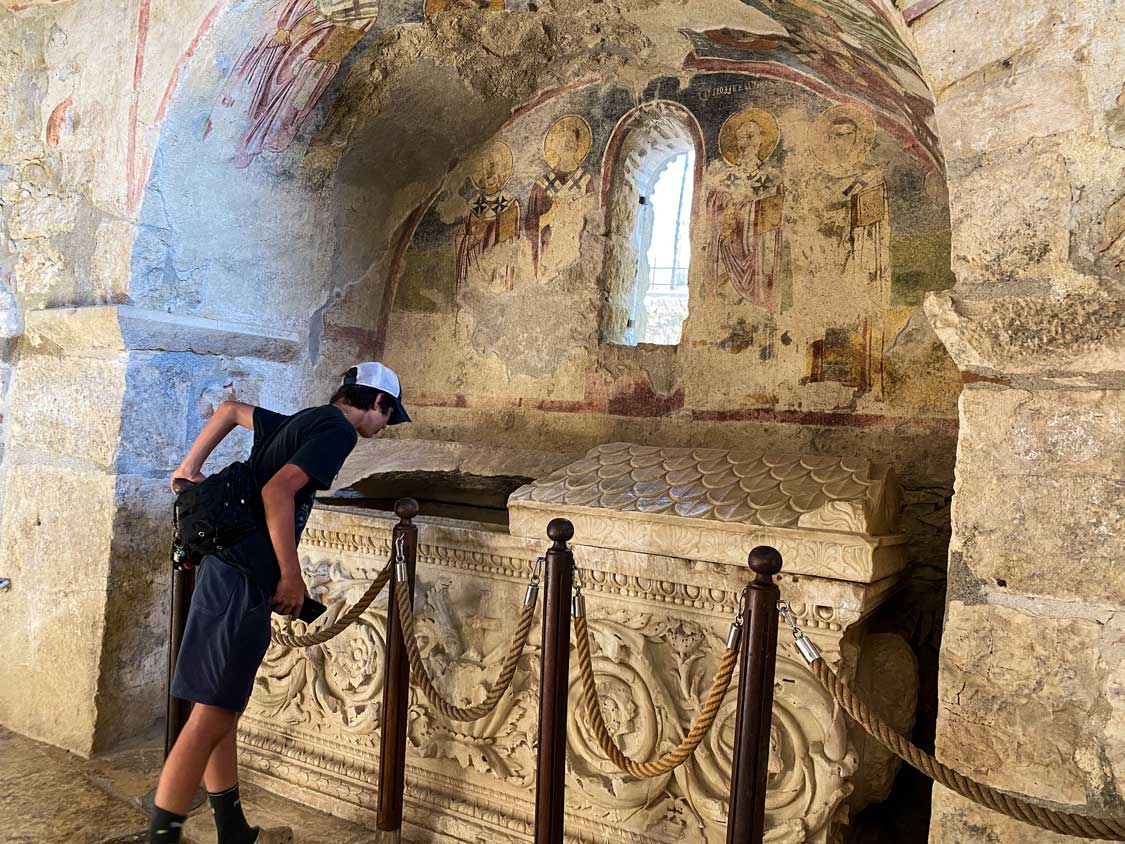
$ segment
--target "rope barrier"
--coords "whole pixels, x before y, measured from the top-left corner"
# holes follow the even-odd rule
[[[596,687],[584,601],[579,580],[574,601],[574,622],[581,679],[586,710],[598,745],[610,761],[623,772],[638,778],[653,778],[670,772],[685,762],[695,751],[714,723],[733,676],[741,637],[741,607],[728,637],[727,644],[708,696],[685,738],[674,749],[652,762],[638,762],[625,755],[618,747],[605,722]]]
[[[537,561],[509,648],[496,681],[483,701],[472,706],[460,707],[449,702],[435,686],[420,653],[416,640],[415,621],[407,583],[400,579],[396,586],[396,595],[401,621],[402,633],[410,665],[412,679],[416,679],[423,692],[434,708],[451,720],[464,722],[477,720],[491,713],[508,689],[513,679],[518,662],[524,651],[534,619],[539,582],[539,567],[542,561]]]
[[[272,641],[276,644],[293,648],[302,648],[322,644],[338,635],[357,621],[387,584],[390,578],[393,562],[388,563],[356,603],[333,623],[322,629],[301,635],[287,633],[274,629],[271,633]]]
[[[818,680],[841,707],[861,727],[881,744],[926,776],[966,798],[988,808],[1028,824],[1060,834],[1099,840],[1125,841],[1125,823],[1120,819],[1050,809],[1032,802],[1028,797],[1006,793],[976,781],[945,765],[901,735],[858,697],[827,663],[817,649],[798,627],[787,602],[780,601],[778,607],[793,633],[797,648]]]

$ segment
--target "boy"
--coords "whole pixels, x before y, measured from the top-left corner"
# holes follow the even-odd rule
[[[203,559],[171,688],[173,696],[195,702],[189,718],[166,761],[157,788],[147,844],[177,844],[192,796],[203,778],[218,831],[218,844],[284,844],[292,839],[288,828],[262,830],[247,823],[240,806],[236,753],[236,724],[251,694],[254,677],[270,642],[270,610],[290,616],[300,612],[306,593],[296,548],[318,489],[328,489],[359,437],[375,437],[387,426],[411,421],[401,403],[401,386],[395,373],[378,362],[367,362],[350,369],[328,404],[287,416],[239,402],[223,402],[205,426],[171,479],[204,480],[200,468],[220,441],[238,424],[254,431],[255,485],[260,491],[265,524],[261,530],[228,549]]]

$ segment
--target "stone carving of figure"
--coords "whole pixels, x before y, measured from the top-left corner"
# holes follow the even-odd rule
[[[775,175],[762,168],[779,143],[780,131],[775,118],[767,111],[751,107],[738,112],[727,119],[719,133],[719,147],[723,158],[731,167],[721,181],[722,188],[708,193],[707,206],[715,227],[713,245],[716,281],[729,283],[741,299],[773,310],[779,305],[783,228],[784,192]]]
[[[220,96],[220,106],[246,108],[249,125],[238,141],[234,159],[237,167],[245,168],[262,152],[281,152],[288,148],[297,132],[335,76],[344,58],[361,39],[374,22],[377,12],[376,0],[285,0],[279,3],[275,27],[244,50],[227,80]],[[211,131],[212,122],[209,116],[203,137]]]
[[[857,386],[863,392],[871,391],[877,399],[883,396],[883,350],[885,342],[885,314],[890,302],[890,223],[885,180],[879,169],[864,165],[874,143],[875,125],[870,113],[854,105],[838,105],[824,112],[813,125],[813,154],[829,177],[825,216],[826,225],[838,235],[838,244],[841,254],[841,300],[862,303],[854,315],[858,322],[863,357]]]
[[[579,115],[570,114],[560,118],[552,124],[545,135],[543,156],[550,170],[536,181],[530,193],[525,224],[525,233],[531,245],[532,259],[536,274],[540,273],[541,264],[558,229],[565,227],[564,238],[572,241],[577,250],[577,236],[581,229],[582,219],[594,189],[592,177],[582,167],[592,146],[592,130],[587,121]]]
[[[495,142],[484,151],[472,169],[470,180],[478,193],[468,201],[468,213],[463,217],[456,250],[457,287],[459,291],[473,268],[479,268],[488,252],[498,245],[515,240],[518,236],[520,224],[520,206],[517,200],[503,191],[513,172],[513,159],[511,149],[503,142]],[[514,285],[514,267],[508,262],[491,268],[488,285],[495,290],[512,290]]]

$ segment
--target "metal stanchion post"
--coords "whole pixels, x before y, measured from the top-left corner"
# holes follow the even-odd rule
[[[166,723],[164,755],[166,759],[186,723],[191,711],[192,703],[175,697],[171,693],[171,684],[178,658],[194,591],[196,573],[194,568],[187,568],[177,565],[173,569],[167,678],[168,690],[166,709]]]
[[[410,597],[413,602],[418,535],[417,528],[412,522],[419,512],[419,505],[414,499],[405,498],[396,501],[395,512],[400,520],[392,532],[392,557],[395,563],[389,585],[388,615],[386,631],[387,658],[383,699],[383,719],[381,739],[377,824],[379,844],[398,844],[401,838],[405,776],[405,757],[410,675],[408,658],[403,640],[400,615],[395,597],[397,584],[405,579],[409,584]]]
[[[761,844],[764,835],[766,790],[779,615],[777,607],[781,592],[772,579],[782,569],[782,558],[777,550],[768,546],[757,546],[749,554],[749,566],[756,575],[748,588],[748,596],[743,614],[743,628],[749,632],[740,656],[740,671],[727,833],[727,844]]]
[[[166,724],[164,744],[164,756],[166,760],[189,717],[192,703],[175,697],[171,693],[171,686],[185,630],[195,585],[195,557],[180,545],[173,548],[172,563],[173,563],[169,628],[169,647],[166,684]],[[155,797],[155,787],[141,799],[142,807],[151,812]],[[191,809],[198,808],[206,799],[205,791],[198,789],[193,799]],[[174,493],[178,494],[192,484],[185,479],[177,479],[173,486]]]
[[[546,589],[542,626],[542,666],[541,670],[535,820],[535,844],[563,844],[567,704],[569,680],[569,652],[574,558],[566,543],[575,535],[573,525],[566,519],[553,519],[546,530],[553,544],[546,554]]]

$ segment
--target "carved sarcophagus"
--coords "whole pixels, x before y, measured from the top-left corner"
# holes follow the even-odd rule
[[[897,636],[867,635],[864,621],[894,591],[904,564],[903,538],[894,534],[900,489],[889,470],[857,459],[609,444],[513,493],[509,501],[510,526],[421,517],[416,602],[420,648],[436,683],[453,704],[478,703],[500,669],[532,563],[547,548],[546,523],[559,515],[575,523],[574,553],[584,579],[602,711],[621,748],[638,761],[657,757],[682,739],[709,688],[741,590],[751,577],[745,563],[750,548],[764,543],[779,548],[786,564],[778,582],[809,635],[844,676],[857,684],[898,727],[907,728],[913,716],[916,676],[913,654]],[[384,657],[385,597],[357,625],[324,645],[302,650],[271,647],[242,726],[241,741],[248,778],[302,802],[360,821],[374,821]],[[511,689],[492,714],[470,725],[448,721],[413,689],[408,730],[405,839],[417,842],[522,842],[531,840],[539,662],[537,631],[533,631]],[[797,657],[784,630],[779,642],[770,764],[767,842],[832,842],[851,811],[887,795],[895,765],[848,724]],[[568,729],[567,836],[588,842],[723,842],[735,713],[734,686],[711,733],[684,766],[657,779],[637,781],[619,773],[598,749],[581,707],[577,662],[573,657]],[[314,511],[301,551],[310,590],[336,614],[356,599],[390,556],[391,515],[339,509]]]

